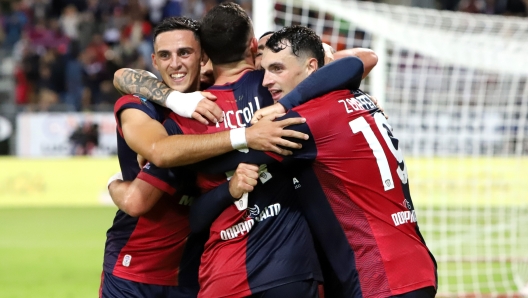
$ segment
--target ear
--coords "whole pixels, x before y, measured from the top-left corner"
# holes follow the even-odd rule
[[[208,63],[209,59],[209,58],[205,52],[205,51],[202,50],[201,55],[201,67],[203,67]]]
[[[159,70],[156,63],[156,57],[154,53],[152,53],[151,56],[152,61],[152,65],[155,69],[159,71]]]
[[[257,53],[258,49],[258,42],[256,38],[254,37],[253,37],[250,42],[250,46],[251,52],[254,56]]]
[[[316,58],[309,58],[306,63],[306,70],[308,75],[312,74],[314,72],[318,69],[318,63]]]

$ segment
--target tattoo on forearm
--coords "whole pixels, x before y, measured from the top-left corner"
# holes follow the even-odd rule
[[[166,106],[167,97],[172,90],[164,83],[151,76],[144,70],[125,69],[122,76],[116,78],[117,87],[116,88],[123,93],[128,94],[139,94],[151,101],[162,106]]]

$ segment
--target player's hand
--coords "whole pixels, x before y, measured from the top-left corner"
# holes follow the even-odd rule
[[[372,96],[368,94],[367,94],[369,97],[374,103],[378,108],[379,109],[381,110],[386,119],[389,119],[388,115],[385,112],[383,108],[379,103],[376,97]]]
[[[283,137],[298,138],[296,139],[307,140],[309,135],[297,131],[284,129],[286,127],[292,125],[305,123],[307,119],[298,117],[294,118],[289,118],[278,121],[272,121],[277,117],[282,115],[273,114],[263,118],[254,125],[246,129],[246,140],[249,148],[262,151],[269,151],[284,155],[292,155],[291,151],[279,147],[279,146],[296,149],[302,148],[301,144],[283,139]]]
[[[325,54],[325,55],[324,59],[325,65],[335,60],[334,57],[335,50],[334,50],[332,46],[331,46],[326,43],[322,43]]]
[[[148,160],[144,158],[144,157],[139,154],[137,154],[137,159],[139,166],[141,169],[145,166],[148,161]]]
[[[263,118],[270,115],[278,114],[282,114],[286,113],[286,109],[280,103],[276,103],[272,105],[258,110],[254,113],[254,114],[251,120],[251,124],[255,124],[256,123]]]
[[[233,198],[237,199],[241,198],[244,193],[248,193],[252,191],[257,184],[257,180],[259,176],[258,172],[259,168],[257,165],[250,164],[240,163],[237,168],[234,174],[229,182],[229,189],[230,193]]]
[[[201,92],[201,95],[204,97],[197,105],[195,110],[192,115],[192,118],[206,125],[210,122],[215,123],[223,121],[223,114],[221,109],[214,101],[216,100],[216,96],[208,92]]]

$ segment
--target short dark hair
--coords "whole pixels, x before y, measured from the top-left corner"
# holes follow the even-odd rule
[[[243,60],[248,44],[249,39],[253,33],[252,23],[248,15],[238,4],[231,2],[226,2],[218,5],[213,8],[206,14],[202,20],[202,24],[200,32],[200,37],[202,44],[202,48],[211,60],[213,64],[224,64]]]
[[[162,33],[175,30],[188,30],[193,32],[195,37],[197,41],[200,41],[200,22],[196,20],[186,17],[180,16],[182,17],[169,17],[162,20],[154,29],[153,43],[155,41],[157,36]]]
[[[324,60],[325,54],[321,39],[312,29],[302,26],[295,25],[290,27],[286,27],[274,33],[266,43],[266,47],[270,49],[272,52],[277,53],[285,49],[289,44],[291,47],[291,51],[295,56],[300,57],[303,55],[317,59],[318,67],[324,66]]]

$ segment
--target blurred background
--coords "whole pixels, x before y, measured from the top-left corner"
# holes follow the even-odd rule
[[[409,174],[411,191],[422,233],[439,264],[439,297],[528,297],[528,192],[525,179],[528,171],[528,0],[395,0],[373,1],[334,0],[238,0],[239,4],[252,16],[257,37],[267,31],[295,24],[309,26],[337,50],[355,47],[372,48],[379,56],[379,64],[360,87],[380,99],[403,149]],[[106,180],[119,169],[116,157],[116,135],[113,105],[120,96],[112,86],[113,73],[122,66],[152,71],[151,60],[153,27],[164,17],[183,15],[198,19],[221,0],[0,0],[0,195],[0,297],[94,297],[98,291],[106,229],[110,228],[116,210],[106,192]]]

